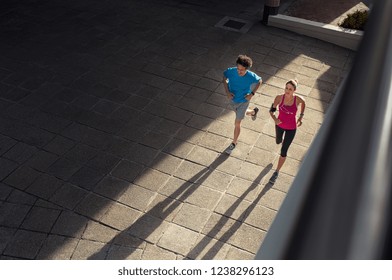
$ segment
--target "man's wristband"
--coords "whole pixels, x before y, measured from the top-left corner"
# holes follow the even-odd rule
[[[301,112],[300,117],[303,117],[304,115],[304,113],[302,113]]]

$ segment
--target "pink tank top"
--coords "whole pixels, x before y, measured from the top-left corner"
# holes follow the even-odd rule
[[[279,105],[279,113],[278,118],[281,122],[278,126],[284,129],[293,130],[297,128],[296,121],[297,106],[296,101],[296,96],[294,96],[294,101],[292,105],[291,106],[285,105],[284,106],[284,101],[285,95],[283,95],[281,103]]]

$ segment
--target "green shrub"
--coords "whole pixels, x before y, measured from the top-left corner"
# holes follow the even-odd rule
[[[364,30],[364,28],[368,18],[368,11],[364,10],[360,11],[361,10],[358,10],[353,13],[347,15],[347,16],[342,23],[339,24],[340,27],[347,28],[351,29]]]

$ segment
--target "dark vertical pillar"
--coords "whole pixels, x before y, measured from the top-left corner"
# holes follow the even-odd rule
[[[269,15],[277,15],[279,10],[280,2],[280,0],[265,0],[263,16],[263,20],[261,21],[265,24],[268,24],[268,19]]]

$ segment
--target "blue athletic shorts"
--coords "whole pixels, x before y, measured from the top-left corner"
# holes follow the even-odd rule
[[[238,103],[231,101],[230,100],[230,104],[233,110],[236,114],[236,120],[240,120],[244,119],[245,115],[249,105],[249,100],[248,102]]]

